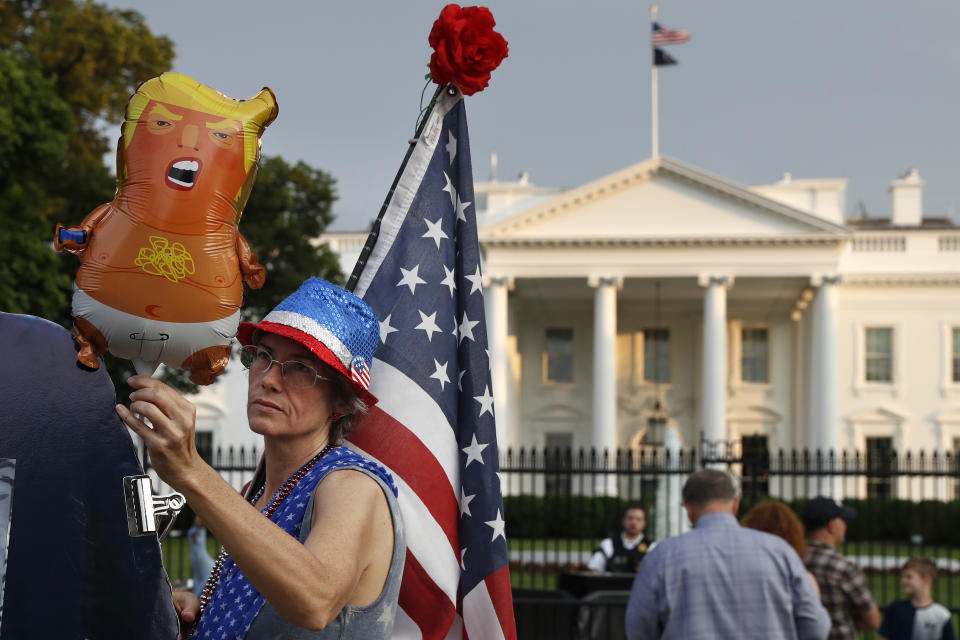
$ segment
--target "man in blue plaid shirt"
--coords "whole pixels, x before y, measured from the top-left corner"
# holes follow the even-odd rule
[[[694,529],[687,533],[664,540],[647,553],[633,586],[628,603],[625,623],[628,640],[657,639],[713,640],[719,638],[774,638],[786,640],[824,640],[829,632],[830,620],[796,551],[781,538],[767,533],[741,527],[736,518],[740,500],[736,483],[730,475],[722,471],[705,469],[691,475],[682,490],[683,502]]]

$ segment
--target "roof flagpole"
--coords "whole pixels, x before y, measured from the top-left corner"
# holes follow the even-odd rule
[[[655,62],[652,41],[651,43],[651,99],[652,103],[651,108],[651,130],[652,158],[657,158],[659,154],[658,115],[658,68]],[[651,23],[655,22],[658,10],[658,6],[655,4],[650,7]]]

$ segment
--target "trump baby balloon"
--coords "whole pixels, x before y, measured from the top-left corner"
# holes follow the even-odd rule
[[[78,227],[56,226],[55,247],[77,255],[82,261],[75,278],[72,305],[74,332],[81,347],[77,359],[87,367],[98,368],[98,357],[106,348],[119,357],[132,360],[139,373],[152,374],[160,363],[190,371],[193,383],[209,384],[225,369],[239,322],[244,283],[255,290],[263,285],[266,273],[237,227],[254,183],[262,133],[278,114],[276,98],[267,87],[248,100],[234,100],[182,74],[166,73],[141,84],[128,103],[117,149],[117,191],[114,200],[92,211]]]

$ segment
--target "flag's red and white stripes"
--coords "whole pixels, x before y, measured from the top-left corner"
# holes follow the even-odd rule
[[[451,427],[440,409],[424,390],[384,361],[376,361],[378,402],[350,436],[350,445],[388,468],[397,483],[407,542],[407,554],[399,606],[416,628],[403,631],[404,620],[397,618],[394,636],[443,640],[455,616],[460,571],[458,542],[459,504],[455,488],[459,488],[458,449]]]
[[[689,40],[691,34],[689,30],[681,29],[670,29],[660,28],[653,30],[651,38],[651,43],[653,47],[676,44],[681,44]]]

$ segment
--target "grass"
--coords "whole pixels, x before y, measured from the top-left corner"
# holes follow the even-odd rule
[[[591,551],[598,547],[601,539],[566,539],[516,538],[507,540],[508,546],[508,550],[512,551],[553,550],[558,550]]]
[[[164,567],[172,583],[186,580],[192,577],[189,542],[186,535],[176,535],[176,531],[171,533],[161,544]],[[212,537],[207,536],[207,552],[215,559],[221,547]]]

